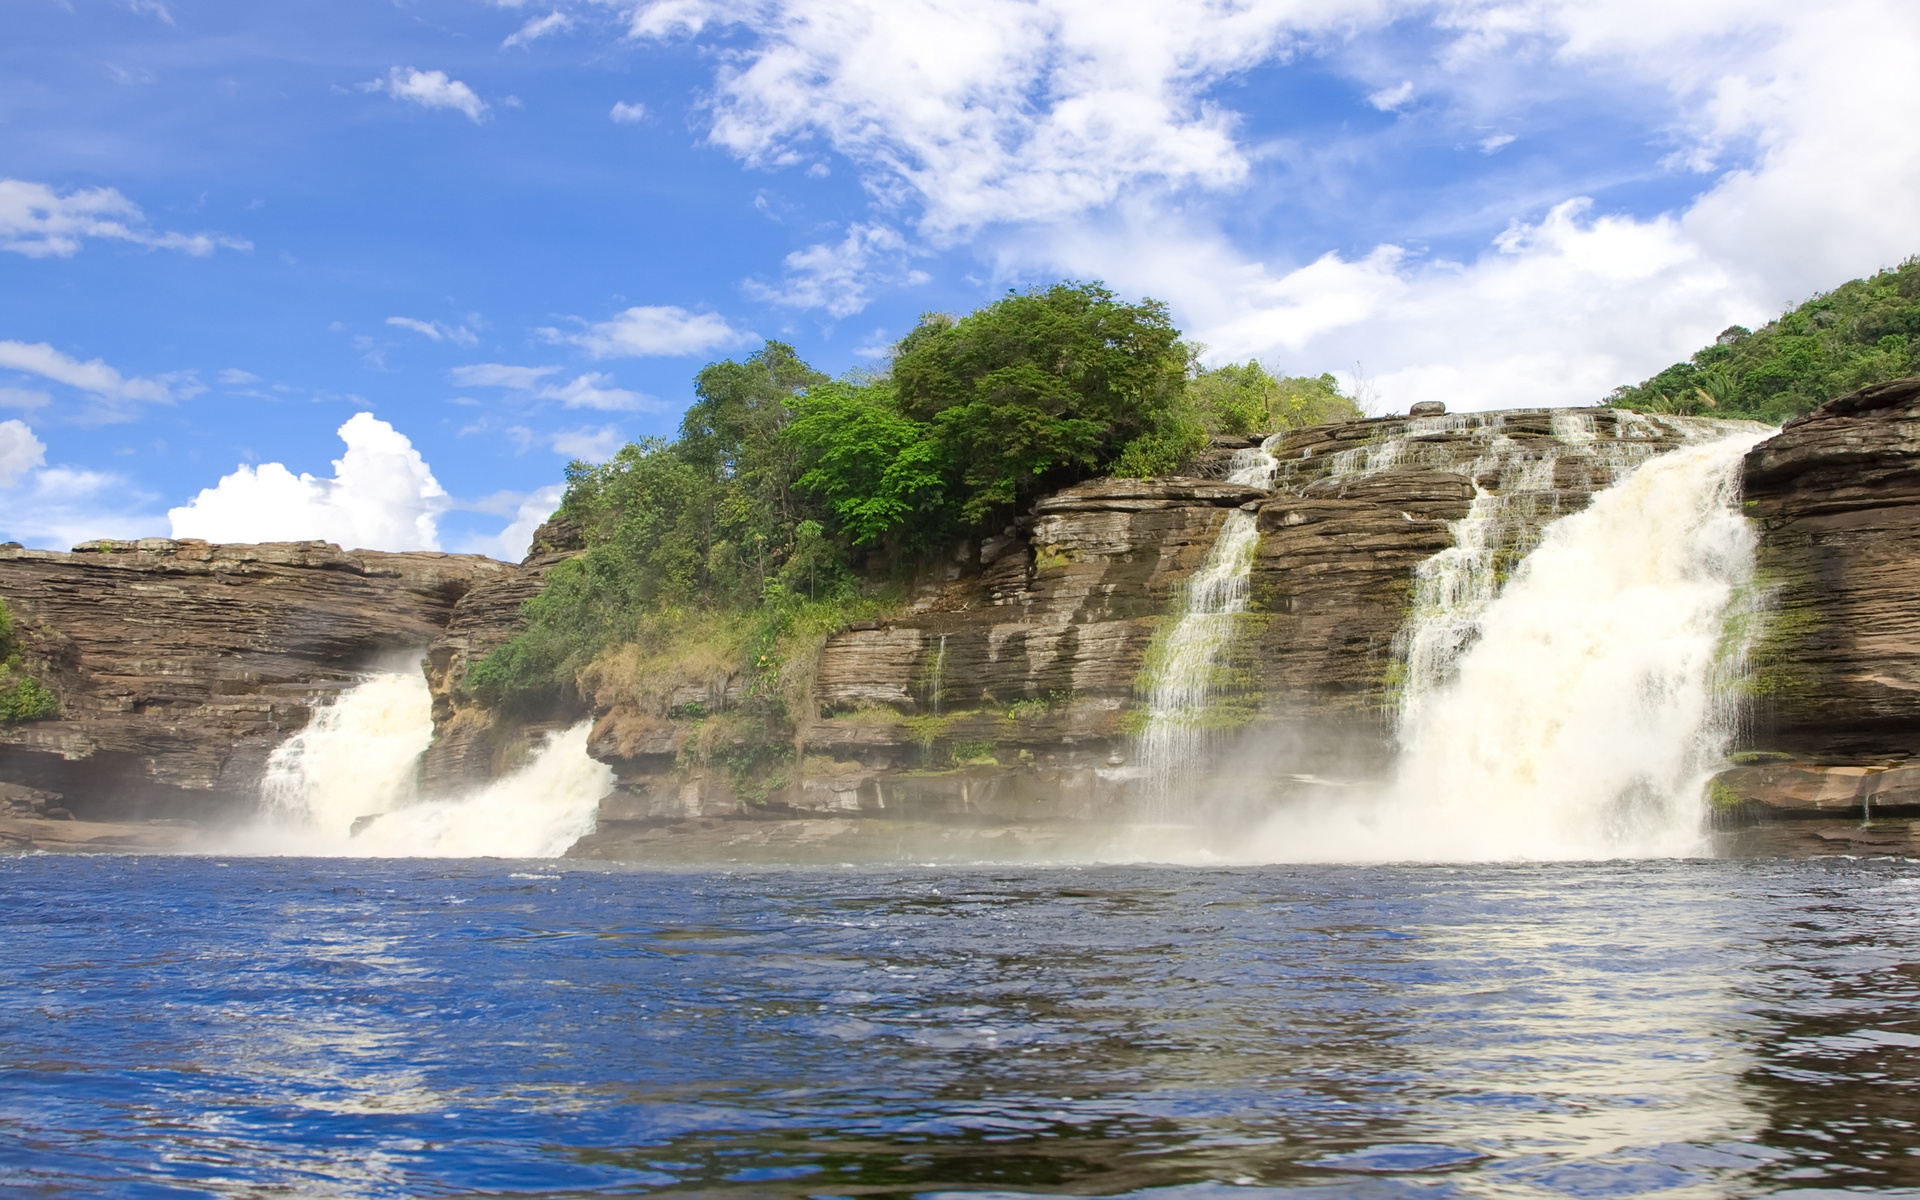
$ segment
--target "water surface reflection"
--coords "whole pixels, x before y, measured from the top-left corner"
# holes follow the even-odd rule
[[[497,862],[1,859],[0,1186],[63,1195],[924,1195],[942,1193],[1471,1196],[1723,1195],[1801,1189],[1915,1186],[1919,871],[1901,862],[1685,863],[1463,867],[894,870],[677,874]]]

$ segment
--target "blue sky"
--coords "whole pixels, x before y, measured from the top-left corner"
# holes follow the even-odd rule
[[[1334,371],[1384,411],[1435,398],[1458,408],[1589,402],[1682,356],[1731,321],[1759,322],[1807,294],[1920,251],[1920,15],[1898,3],[1619,3],[1212,0],[759,0],[197,2],[193,0],[14,0],[0,67],[0,535],[55,548],[89,536],[329,537],[373,548],[431,547],[513,555],[552,500],[565,461],[675,428],[699,366],[779,336],[830,373],[868,364],[924,310],[969,310],[1010,287],[1074,276],[1162,299],[1216,360],[1256,357],[1285,372]]]

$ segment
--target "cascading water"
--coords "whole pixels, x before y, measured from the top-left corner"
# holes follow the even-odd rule
[[[1194,778],[1208,750],[1208,705],[1217,690],[1218,664],[1234,633],[1237,616],[1247,611],[1251,570],[1258,541],[1256,518],[1252,512],[1236,509],[1229,513],[1205,561],[1186,583],[1176,622],[1148,651],[1147,721],[1137,740],[1137,755],[1144,772],[1146,816],[1163,821],[1179,818],[1185,785]],[[1236,452],[1226,481],[1263,488],[1271,486],[1277,462],[1268,450],[1276,439],[1271,437],[1258,448]]]
[[[520,769],[464,798],[422,802],[417,798],[417,762],[432,739],[431,694],[418,671],[375,674],[314,712],[309,725],[272,754],[261,787],[261,821],[224,848],[230,851],[281,854],[412,857],[556,857],[594,828],[599,800],[611,790],[613,773],[585,753],[589,722],[549,736]]]
[[[1588,509],[1552,523],[1497,596],[1476,604],[1470,637],[1420,627],[1456,625],[1465,606],[1432,605],[1415,614],[1408,640],[1469,643],[1403,703],[1400,759],[1388,793],[1376,802],[1292,813],[1268,829],[1266,852],[1283,859],[1568,859],[1686,854],[1700,847],[1702,792],[1734,729],[1726,689],[1742,648],[1729,643],[1728,609],[1751,585],[1754,538],[1737,506],[1741,458],[1768,430],[1721,426],[1722,439],[1683,447],[1646,463],[1594,498]]]

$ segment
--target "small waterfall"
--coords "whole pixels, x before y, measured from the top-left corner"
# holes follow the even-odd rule
[[[221,849],[241,853],[413,857],[556,857],[595,827],[599,800],[612,789],[612,770],[587,756],[588,721],[548,738],[517,771],[457,800],[421,802],[417,793],[418,761],[432,739],[431,696],[423,676],[415,671],[375,674],[314,712],[308,726],[272,753],[261,786],[261,821]]]
[[[336,697],[331,703],[315,708],[307,726],[276,748],[269,758],[261,786],[262,810],[271,824],[313,831],[325,837],[347,838],[357,817],[387,812],[410,803],[416,795],[418,761],[432,740],[431,693],[420,671],[377,674]]]
[[[939,636],[937,650],[929,671],[928,692],[933,715],[938,716],[942,714],[944,687],[944,669],[947,653],[948,634],[943,633]]]
[[[1726,687],[1744,649],[1727,641],[1729,609],[1752,584],[1754,538],[1739,510],[1738,475],[1744,453],[1770,430],[1721,424],[1717,441],[1684,446],[1637,468],[1580,512],[1553,522],[1495,597],[1464,588],[1460,603],[1427,605],[1413,619],[1409,642],[1455,646],[1447,671],[1436,669],[1402,701],[1400,757],[1394,782],[1380,802],[1301,814],[1268,830],[1276,858],[1465,860],[1598,858],[1687,854],[1700,846],[1702,792],[1735,729]]]
[[[1256,516],[1237,508],[1229,513],[1205,561],[1184,586],[1176,622],[1148,648],[1146,724],[1137,739],[1137,755],[1144,772],[1147,815],[1161,821],[1177,820],[1187,787],[1201,769],[1209,747],[1209,701],[1216,692],[1220,658],[1231,642],[1238,615],[1247,611],[1251,570],[1258,541]],[[1276,439],[1270,438],[1259,448],[1236,452],[1227,482],[1270,488],[1277,464],[1268,449]]]

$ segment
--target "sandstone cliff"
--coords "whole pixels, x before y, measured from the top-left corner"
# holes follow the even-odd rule
[[[1755,804],[1780,813],[1861,813],[1870,808],[1920,810],[1920,379],[1904,379],[1863,389],[1786,424],[1778,435],[1752,450],[1744,467],[1746,509],[1760,527],[1761,632],[1752,653],[1752,722],[1742,751],[1749,764],[1719,777],[1715,791],[1721,805]]]
[[[52,687],[61,705],[56,719],[0,726],[0,779],[53,794],[79,819],[99,821],[164,818],[216,821],[252,806],[263,763],[275,745],[305,724],[311,709],[354,681],[355,673],[386,661],[414,660],[440,634],[459,600],[478,583],[505,577],[513,568],[483,557],[427,553],[344,552],[327,542],[227,545],[156,539],[91,542],[69,553],[0,548],[0,595],[12,610],[28,666]]]
[[[701,737],[699,718],[732,702],[725,677],[674,703],[638,710],[615,703],[600,718],[591,753],[615,767],[620,786],[603,804],[601,828],[578,852],[611,856],[640,853],[652,826],[699,817],[852,813],[981,822],[1123,817],[1141,775],[1134,744],[1148,650],[1233,507],[1256,511],[1261,537],[1251,576],[1252,603],[1227,651],[1227,683],[1217,698],[1218,768],[1239,774],[1242,794],[1271,796],[1382,769],[1390,756],[1394,637],[1405,621],[1413,568],[1452,541],[1448,523],[1468,514],[1477,496],[1502,515],[1510,554],[1524,553],[1549,519],[1583,507],[1592,493],[1637,463],[1710,430],[1713,424],[1611,411],[1545,410],[1382,418],[1297,430],[1272,447],[1281,465],[1272,491],[1201,478],[1097,481],[1041,499],[1029,517],[922,579],[906,609],[889,620],[837,632],[822,646],[792,770],[765,796],[743,796]],[[1217,476],[1233,444],[1204,455],[1200,466]]]

